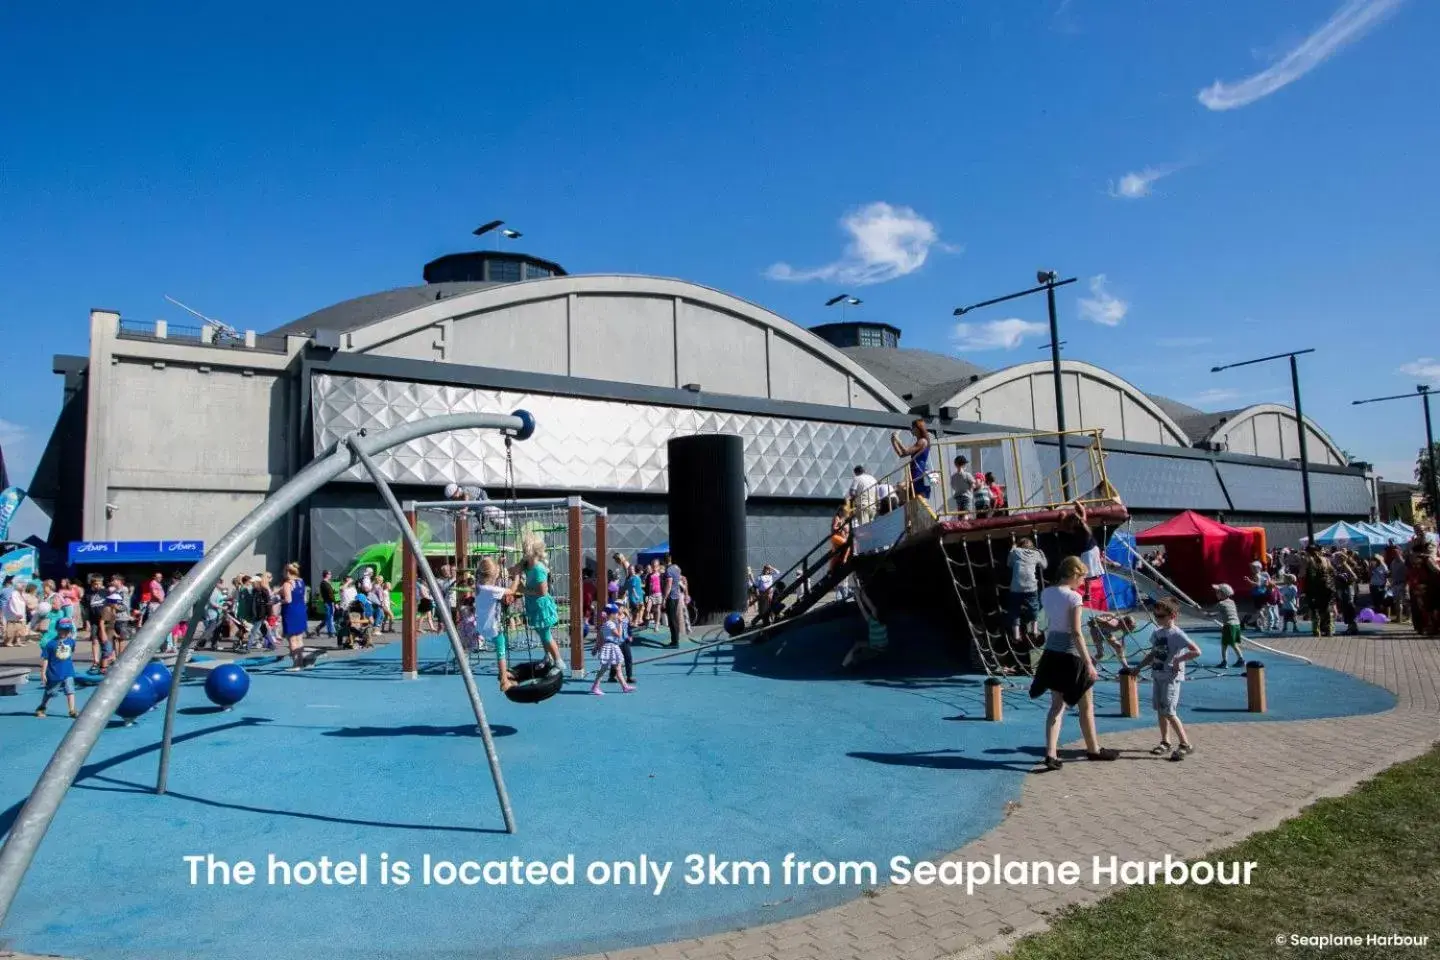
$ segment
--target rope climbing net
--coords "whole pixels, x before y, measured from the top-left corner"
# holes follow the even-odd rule
[[[1046,627],[1043,613],[1038,615],[1033,636],[1016,626],[1007,603],[1010,579],[1009,552],[1026,533],[1038,543],[1036,530],[1014,529],[948,542],[942,537],[938,541],[958,607],[975,648],[977,660],[987,675],[1015,687],[1032,678]],[[1146,563],[1134,548],[1129,522],[1115,532],[1115,537],[1124,537],[1123,561],[1106,560],[1107,570],[1128,584],[1128,591],[1113,590],[1108,576],[1104,579],[1107,610],[1084,612],[1085,641],[1096,654],[1097,671],[1101,679],[1117,679],[1121,662],[1137,664],[1149,650],[1149,638],[1155,626],[1152,609],[1158,596],[1173,596],[1190,614],[1209,621],[1206,610],[1167,583],[1161,583],[1137,570]],[[1216,667],[1193,663],[1188,674],[1195,679],[1223,677],[1229,675]],[[1037,571],[1038,591],[1045,589],[1044,574]],[[1107,637],[1121,646],[1120,657],[1106,641]]]

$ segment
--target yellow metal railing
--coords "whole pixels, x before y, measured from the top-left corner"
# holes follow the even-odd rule
[[[1108,478],[1100,428],[1057,432],[1032,432],[1009,434],[973,434],[931,439],[930,452],[931,473],[938,474],[938,484],[933,485],[939,501],[924,501],[930,513],[938,518],[960,516],[951,491],[950,474],[954,456],[957,452],[969,453],[967,469],[976,472],[981,460],[979,452],[984,449],[1000,449],[1007,463],[1004,507],[991,507],[986,513],[991,516],[1004,516],[1035,511],[1052,510],[1077,502],[1088,505],[1114,503],[1119,498]],[[1061,435],[1083,441],[1067,445],[1067,460],[1071,477],[1069,496],[1065,496],[1064,465],[1041,477],[1034,489],[1026,489],[1024,464],[1021,459],[1022,441],[1058,440]],[[900,503],[913,499],[909,460],[879,478],[880,485],[894,488]]]

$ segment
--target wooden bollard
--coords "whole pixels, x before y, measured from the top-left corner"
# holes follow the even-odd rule
[[[1134,668],[1122,668],[1119,674],[1120,696],[1120,711],[1122,717],[1131,718],[1138,717],[1140,713],[1138,687],[1138,675]]]
[[[1247,708],[1248,712],[1263,713],[1267,712],[1264,666],[1261,661],[1248,661],[1246,670],[1247,682]]]
[[[985,681],[985,715],[987,721],[1000,722],[1003,717],[1002,681],[992,676]]]

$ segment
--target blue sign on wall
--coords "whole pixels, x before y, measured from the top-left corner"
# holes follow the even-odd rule
[[[85,541],[71,542],[68,546],[68,560],[71,565],[153,563],[158,564],[195,563],[204,557],[204,542],[192,540],[177,541]]]

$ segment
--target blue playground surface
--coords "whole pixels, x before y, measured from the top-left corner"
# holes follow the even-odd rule
[[[722,645],[638,668],[638,692],[593,698],[582,680],[541,705],[514,705],[498,695],[492,668],[479,678],[518,822],[519,834],[507,836],[459,677],[441,672],[449,648],[440,637],[424,638],[420,680],[400,679],[398,644],[293,675],[258,660],[248,697],[229,713],[211,707],[195,680],[182,690],[168,796],[153,796],[161,712],[107,730],[60,811],[2,931],[7,947],[87,958],[396,958],[557,957],[719,932],[808,913],[862,895],[860,886],[782,886],[780,858],[875,861],[883,883],[892,856],[938,857],[996,826],[1040,755],[1044,703],[1009,692],[1004,723],[984,723],[982,678],[950,675],[922,654],[939,639],[918,628],[892,628],[894,654],[851,673],[840,670],[840,658],[864,628],[854,614],[796,629],[761,647]],[[1267,667],[1270,714],[1247,715],[1243,674],[1187,682],[1181,709],[1186,722],[1295,720],[1379,712],[1394,706],[1390,692],[1340,673],[1259,652]],[[577,860],[675,860],[667,888],[576,885],[421,886],[417,867],[425,855],[444,860]],[[70,721],[33,718],[39,688],[0,702],[5,761],[0,770],[0,829],[6,830]],[[267,887],[263,878],[269,853],[288,861],[369,857],[369,886]],[[687,886],[682,859],[695,852],[727,860],[766,861],[777,871],[770,885]],[[206,854],[256,862],[261,877],[253,886],[190,886],[185,855]],[[1096,698],[1102,732],[1154,725],[1144,684],[1141,719],[1119,719],[1117,684],[1101,682]],[[1136,781],[1168,775],[1172,766],[1147,755],[1127,757],[1113,771]],[[417,869],[408,887],[379,885],[381,854]],[[1196,631],[1205,664],[1218,660],[1218,634]],[[1197,764],[1226,762],[1205,752],[1205,728],[1196,727]],[[1063,736],[1079,737],[1072,717]]]

